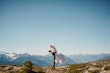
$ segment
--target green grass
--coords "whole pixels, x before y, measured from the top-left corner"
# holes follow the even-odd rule
[[[32,71],[38,73],[45,73],[45,70],[43,68],[39,67],[32,67]]]
[[[68,71],[65,73],[83,73],[83,72],[85,65],[86,64],[72,64],[74,65],[70,65]]]
[[[45,73],[45,70],[43,68],[39,67],[32,67],[32,72],[30,73]],[[26,72],[22,72],[19,70],[15,72],[12,73],[24,73]]]
[[[89,71],[89,73],[100,73],[100,71],[99,70],[95,70],[93,71]]]

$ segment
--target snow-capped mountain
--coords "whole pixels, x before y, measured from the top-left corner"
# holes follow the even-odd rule
[[[8,55],[6,56],[12,60],[14,60],[18,58],[20,56],[14,53],[8,53],[5,55]]]
[[[110,54],[103,54],[105,53],[101,54],[93,55],[89,54],[85,55],[81,54],[77,55],[69,55],[68,57],[75,61],[77,63],[82,63],[91,62],[99,60],[110,60]]]
[[[0,55],[4,55],[11,60],[13,60],[17,58],[18,57],[17,54],[13,53],[12,53],[0,52]]]
[[[0,53],[0,64],[4,65],[11,64],[19,65],[23,65],[24,62],[28,60],[32,61],[34,65],[41,66],[44,66],[48,64],[44,62],[37,58],[37,56],[31,55],[26,53],[22,54],[11,53],[1,52]],[[42,65],[42,64],[43,64],[44,65]]]
[[[0,52],[0,65],[7,65],[11,64],[18,65],[23,65],[25,61],[29,60],[32,61],[33,65],[38,66],[49,66],[53,64],[53,60],[52,62],[53,59],[51,55],[47,55],[43,56],[39,55],[31,55],[27,53],[22,54],[10,53],[4,52]],[[66,62],[65,65],[68,64],[81,63],[90,62],[98,60],[110,60],[110,54],[105,54],[91,55],[84,55],[80,54],[82,55],[78,54],[80,55],[75,55],[65,56],[65,57]]]
[[[26,53],[22,54],[12,53],[3,52],[0,52],[0,55],[4,55],[11,61],[16,59],[22,56],[27,56],[30,55]]]
[[[31,55],[27,53],[21,54],[12,53],[0,52],[0,64],[3,64],[1,65],[5,64],[5,65],[9,64],[22,65],[23,65],[25,61],[29,60],[33,62],[32,63],[36,66],[48,66],[53,65],[53,60],[52,62],[53,59],[51,55],[47,55],[43,56],[39,55]],[[65,56],[66,62],[65,64],[71,64],[76,63],[68,57]],[[5,63],[5,61],[6,61],[6,62]],[[57,63],[57,65],[58,65],[58,64]]]

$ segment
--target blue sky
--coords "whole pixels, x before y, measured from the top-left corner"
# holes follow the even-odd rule
[[[110,1],[108,0],[59,0],[0,0],[0,51],[10,52],[23,53],[38,54],[43,55],[48,54],[48,50],[50,49],[49,45],[54,44],[58,50],[59,53],[68,54],[66,55],[72,54],[76,54],[80,53],[85,54],[93,54],[106,53],[110,53]]]

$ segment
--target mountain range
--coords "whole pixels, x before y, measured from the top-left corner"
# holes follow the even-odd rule
[[[29,60],[32,61],[33,65],[36,66],[44,66],[42,67],[47,66],[51,66],[53,64],[52,61],[52,56],[50,55],[44,55],[46,56],[38,55],[31,55],[27,53],[20,54],[14,53],[0,52],[0,65],[17,65],[22,66],[23,65],[25,61]],[[66,63],[62,65],[74,64],[79,63],[83,63],[95,61],[100,60],[110,60],[110,54],[104,54],[90,55],[91,54],[87,55],[80,54],[78,55],[64,55],[66,62]],[[61,65],[59,64],[58,64],[56,65]]]

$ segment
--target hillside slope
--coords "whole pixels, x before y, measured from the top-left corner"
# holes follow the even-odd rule
[[[73,64],[67,66],[63,66],[55,67],[55,68],[54,70],[51,66],[47,67],[34,67],[32,68],[32,72],[30,73],[110,73],[110,60],[101,60],[99,61],[91,62],[87,63]],[[23,73],[21,72],[20,71],[22,67],[12,66],[0,66],[0,73]]]
[[[51,68],[49,69],[48,67],[46,73],[110,73],[110,60],[100,60],[100,61],[85,63],[77,64],[73,64],[68,66],[56,67],[56,69],[52,70]]]
[[[77,64],[70,65],[68,70],[67,73],[110,73],[110,60],[100,60],[102,61],[91,62],[87,63]]]

